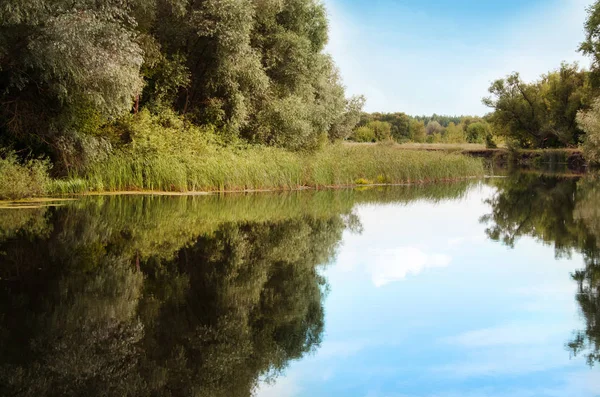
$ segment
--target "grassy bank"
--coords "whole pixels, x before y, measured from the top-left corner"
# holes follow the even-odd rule
[[[582,150],[578,148],[523,149],[511,150],[505,147],[493,148],[487,148],[482,144],[451,144],[439,143],[435,144],[421,143],[406,143],[404,144],[395,144],[392,146],[399,150],[417,150],[429,152],[441,152],[461,154],[473,157],[485,159],[496,166],[505,167],[513,165],[520,167],[528,167],[545,169],[560,166],[564,166],[571,170],[580,172],[587,167],[587,162],[584,157]],[[372,144],[356,143],[346,143],[346,145],[353,146],[365,146]]]
[[[186,153],[168,155],[148,154],[141,156],[137,153],[122,151],[92,166],[82,175],[64,179],[35,179],[36,189],[21,188],[10,191],[10,181],[5,181],[8,174],[0,174],[1,197],[12,199],[46,194],[53,195],[76,194],[90,192],[139,191],[169,191],[186,192],[201,191],[290,190],[304,187],[315,188],[368,184],[423,183],[484,175],[482,161],[455,154],[415,151],[400,151],[385,145],[357,146],[332,145],[314,153],[294,153],[280,149],[254,146],[244,148],[206,147],[198,155],[193,157]],[[23,177],[10,176],[21,181],[34,180]],[[31,172],[22,165],[23,175]],[[20,167],[13,161],[11,167]]]
[[[189,159],[180,156],[144,158],[130,157],[125,154],[114,156],[92,168],[84,177],[52,181],[49,188],[49,194],[69,194],[87,192],[105,192],[131,190],[147,190],[187,192],[194,191],[227,191],[280,189],[289,190],[304,187],[317,188],[359,184],[428,182],[482,175],[483,167],[480,161],[456,155],[437,153],[399,152],[387,146],[363,147],[347,147],[335,145],[314,153],[294,153],[279,149],[262,147],[251,147],[243,149],[217,148],[206,150],[200,157]]]

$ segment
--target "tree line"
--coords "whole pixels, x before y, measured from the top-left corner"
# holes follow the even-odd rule
[[[328,39],[328,21],[324,5],[319,0],[51,0],[3,0],[0,5],[0,148],[10,148],[22,156],[44,156],[50,158],[58,171],[65,173],[102,157],[131,142],[128,132],[119,122],[134,113],[175,114],[187,123],[203,127],[221,143],[246,142],[271,145],[293,150],[314,149],[326,142],[347,137],[357,121],[364,101],[362,97],[346,98],[334,61],[323,51]]]
[[[410,116],[401,112],[394,113],[362,113],[360,120],[349,139],[358,142],[373,142],[391,140],[401,143],[407,142],[428,143],[476,143],[485,144],[489,147],[497,146],[492,138],[491,127],[485,118],[473,116],[445,116],[435,114],[431,116]]]

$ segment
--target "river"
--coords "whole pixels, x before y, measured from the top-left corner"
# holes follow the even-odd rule
[[[419,186],[192,197],[146,196],[97,196],[68,201],[51,201],[0,210],[0,395],[37,396],[327,396],[410,397],[600,396],[600,378],[594,365],[600,358],[600,178],[518,173],[502,178]]]

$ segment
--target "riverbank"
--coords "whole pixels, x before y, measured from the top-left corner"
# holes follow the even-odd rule
[[[424,183],[454,180],[485,175],[484,166],[481,160],[453,153],[398,150],[392,146],[383,144],[368,146],[329,145],[316,152],[295,152],[261,146],[247,146],[243,148],[219,147],[205,148],[195,156],[173,154],[169,156],[121,152],[91,167],[83,174],[64,179],[53,179],[44,174],[42,165],[32,162],[26,165],[9,164],[4,160],[0,170],[0,198],[9,199],[42,196],[60,196],[95,193],[160,191],[187,193],[241,191],[316,189],[354,185]]]
[[[586,169],[588,165],[581,150],[577,149],[563,148],[565,149],[542,149],[520,150],[512,151],[505,149],[490,149],[462,151],[463,154],[474,157],[488,159],[495,165],[502,166],[516,165],[520,167],[548,167],[563,166],[572,171],[582,172]]]
[[[520,167],[530,167],[534,168],[561,165],[572,171],[581,172],[588,166],[581,149],[575,148],[541,149],[526,149],[510,150],[504,147],[494,148],[487,148],[482,144],[472,144],[468,143],[460,144],[448,144],[406,143],[404,144],[395,144],[392,146],[399,150],[434,152],[440,152],[460,154],[472,157],[484,159],[496,166],[505,167],[512,165],[516,165]],[[375,145],[367,143],[345,143],[349,146],[354,146]]]

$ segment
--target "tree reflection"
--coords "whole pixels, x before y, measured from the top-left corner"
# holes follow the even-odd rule
[[[525,235],[533,237],[544,243],[553,245],[557,256],[570,256],[572,252],[578,252],[584,255],[585,267],[571,275],[578,284],[578,293],[576,298],[585,324],[585,330],[576,331],[573,340],[566,344],[573,355],[586,357],[590,366],[600,361],[600,247],[600,179],[592,175],[579,179],[530,174],[515,174],[493,182],[499,190],[494,197],[488,201],[492,208],[492,213],[483,217],[481,221],[489,225],[486,233],[492,239],[513,247],[518,238]]]
[[[323,300],[328,288],[320,269],[332,260],[344,230],[361,231],[360,221],[352,211],[354,204],[379,201],[405,203],[415,199],[439,200],[463,195],[467,187],[467,183],[370,191],[331,191],[273,195],[246,195],[226,197],[90,197],[60,207],[0,213],[0,395],[37,396],[251,396],[260,379],[276,377],[291,361],[315,350],[321,342],[324,326]]]
[[[574,273],[572,277],[578,284],[578,292],[577,299],[583,316],[585,320],[585,329],[578,331],[569,346],[575,355],[585,355],[590,366],[600,362],[600,254],[597,247],[600,243],[600,179],[596,176],[589,176],[578,182],[577,203],[574,213],[574,217],[583,224],[594,240],[594,244],[589,246],[584,250],[585,262],[585,268]]]
[[[73,213],[67,213],[48,238],[8,240],[1,245],[7,259],[3,261],[2,315],[0,381],[3,395],[156,395],[236,396],[249,395],[259,376],[280,371],[289,362],[316,348],[320,344],[323,328],[322,296],[325,292],[325,281],[319,274],[317,265],[329,262],[346,223],[340,215],[327,218],[300,218],[272,223],[226,223],[181,248],[169,260],[163,255],[150,255],[144,258],[113,255],[110,236],[103,240],[97,231],[76,227]]]

